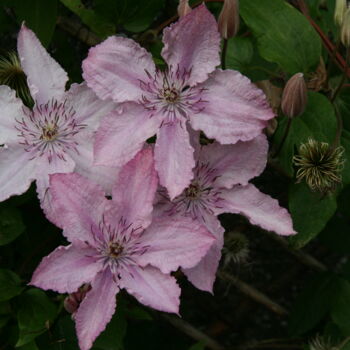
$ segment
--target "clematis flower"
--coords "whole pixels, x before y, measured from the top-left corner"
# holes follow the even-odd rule
[[[122,111],[114,111],[102,121],[97,135],[94,149],[96,164],[115,165],[126,163],[139,151],[146,140],[156,134],[155,156],[156,166],[161,185],[167,188],[171,199],[176,197],[190,184],[195,163],[187,129],[188,123],[196,130],[201,130],[210,138],[215,139],[222,144],[233,144],[240,140],[247,141],[259,135],[273,114],[267,103],[263,92],[257,88],[245,77],[237,71],[214,69],[220,62],[219,56],[220,38],[215,18],[203,4],[195,9],[164,30],[162,56],[169,66],[164,72],[156,68],[151,55],[131,39],[115,36],[90,49],[88,57],[83,63],[83,74],[88,86],[92,88],[101,99],[111,99],[117,102],[134,101],[124,104]]]
[[[115,107],[114,103],[101,101],[85,84],[73,84],[67,93],[65,88],[68,78],[66,73],[52,57],[46,51],[32,31],[23,24],[18,37],[18,51],[23,69],[26,74],[30,91],[35,103],[32,109],[26,108],[20,99],[16,98],[16,92],[4,85],[0,87],[0,108],[1,112],[0,123],[0,201],[6,200],[9,196],[23,194],[29,187],[32,181],[36,180],[39,197],[46,208],[49,174],[77,171],[99,182],[108,190],[117,173],[117,169],[93,166],[93,155],[92,138],[100,119]]]
[[[216,238],[216,243],[212,245],[208,253],[196,267],[184,270],[189,280],[199,289],[211,292],[221,255],[221,250],[223,246],[224,230],[216,216],[223,213],[243,214],[252,224],[257,225],[268,231],[273,231],[281,235],[290,235],[294,234],[291,218],[287,210],[279,206],[278,201],[259,191],[254,185],[250,184],[249,180],[258,175],[264,170],[266,164],[268,145],[265,135],[261,135],[250,141],[246,142],[239,142],[233,145],[221,145],[216,142],[200,148],[199,143],[195,146],[196,150],[196,166],[194,170],[194,178],[189,186],[171,202],[165,195],[165,191],[160,188],[157,212],[159,216],[180,217],[185,216],[190,217],[205,225]]]
[[[78,174],[51,174],[51,189],[53,205],[57,214],[56,222],[63,228],[63,233],[71,244],[67,246],[60,246],[48,256],[44,258],[34,273],[31,284],[44,289],[50,289],[62,293],[74,293],[83,285],[91,283],[91,290],[87,292],[74,315],[79,343],[82,350],[89,350],[97,336],[103,331],[113,315],[116,305],[116,295],[123,287],[140,302],[155,309],[168,312],[178,313],[180,289],[170,272],[177,270],[179,266],[189,268],[196,265],[205,254],[215,239],[204,226],[189,218],[174,219],[169,217],[157,218],[152,221],[153,202],[158,183],[157,175],[154,167],[153,152],[150,147],[143,150],[121,170],[118,180],[113,187],[112,200],[105,199],[103,190]]]

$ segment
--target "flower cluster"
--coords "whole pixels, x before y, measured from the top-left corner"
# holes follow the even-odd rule
[[[59,247],[43,259],[34,273],[30,285],[69,294],[64,305],[74,316],[80,349],[88,350],[110,320],[116,308],[116,294],[123,288],[142,303],[155,309],[178,314],[180,289],[172,273],[180,268],[196,288],[212,292],[224,240],[224,230],[217,217],[221,213],[242,214],[253,224],[282,235],[294,234],[290,215],[276,200],[261,192],[250,181],[264,170],[267,158],[268,143],[263,130],[274,116],[262,92],[238,71],[217,69],[219,62],[220,37],[216,20],[203,4],[191,11],[184,11],[179,20],[164,30],[162,56],[168,67],[162,70],[155,66],[150,54],[131,39],[113,36],[91,49],[83,65],[84,83],[74,84],[66,92],[67,74],[42,46],[32,31],[23,24],[18,37],[18,53],[34,104],[27,107],[8,86],[0,86],[0,201],[22,193],[35,181],[41,205],[48,219],[62,229],[69,245]],[[205,146],[200,145],[200,131],[215,141]],[[156,135],[155,145],[145,142]]]

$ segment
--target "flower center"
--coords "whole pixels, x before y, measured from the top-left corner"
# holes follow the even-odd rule
[[[179,91],[178,91],[174,88],[166,88],[161,91],[161,96],[163,97],[166,102],[173,104],[179,101],[180,95]]]
[[[109,245],[107,255],[112,258],[117,259],[122,254],[124,249],[122,245],[121,245],[117,242],[111,242]]]
[[[185,197],[191,200],[194,200],[199,198],[201,193],[201,190],[198,184],[199,183],[192,183],[189,187],[185,189]]]
[[[78,124],[75,118],[75,111],[66,105],[66,101],[60,103],[54,99],[45,104],[37,105],[32,110],[24,109],[25,117],[20,120],[16,120],[16,128],[19,132],[20,142],[24,146],[26,151],[30,153],[32,159],[40,157],[45,157],[49,163],[56,157],[66,161],[66,154],[70,151],[78,152],[77,148],[78,144],[75,136],[87,125]]]

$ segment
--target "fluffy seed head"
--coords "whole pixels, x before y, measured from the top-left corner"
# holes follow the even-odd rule
[[[223,250],[224,260],[224,266],[229,266],[232,262],[236,264],[245,262],[248,258],[249,254],[249,242],[246,236],[239,232],[234,231],[226,233],[224,246]]]
[[[239,4],[238,0],[225,0],[220,14],[218,20],[218,25],[219,31],[223,39],[227,39],[235,36],[239,29]]]
[[[294,164],[299,168],[296,175],[298,183],[305,179],[306,183],[312,191],[317,191],[325,194],[334,191],[337,185],[341,183],[342,179],[341,176],[341,172],[344,163],[343,154],[344,150],[343,147],[332,147],[327,143],[309,139],[307,143],[302,144],[299,149],[299,155],[293,157]]]
[[[312,339],[309,343],[309,349],[312,350],[336,350],[339,348],[332,346],[332,345],[329,339],[327,339],[319,335],[316,336],[316,337]]]
[[[287,116],[291,118],[301,115],[304,111],[306,107],[307,103],[307,89],[303,74],[301,73],[297,73],[291,77],[288,81],[283,91],[281,105],[282,112]]]
[[[341,26],[343,22],[344,17],[347,7],[347,0],[336,0],[334,16],[334,20],[336,24],[336,25]]]

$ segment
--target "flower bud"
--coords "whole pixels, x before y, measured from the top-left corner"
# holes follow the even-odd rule
[[[180,18],[186,15],[190,12],[192,11],[192,10],[188,3],[188,0],[179,0],[179,4],[177,8],[178,15]]]
[[[89,290],[91,290],[91,285],[87,284],[79,288],[77,292],[72,293],[67,296],[64,301],[64,306],[65,310],[69,313],[71,313],[73,318],[81,302],[82,302],[86,295]]]
[[[292,118],[301,115],[304,111],[306,107],[307,103],[307,89],[303,74],[301,73],[297,73],[291,77],[288,81],[283,91],[281,105],[282,113],[290,118]]]
[[[341,26],[343,22],[345,11],[346,13],[347,5],[347,0],[336,0],[334,16],[334,20],[336,24],[336,25]]]
[[[350,8],[348,8],[345,13],[344,16],[342,24],[340,30],[340,37],[341,41],[345,47],[349,48],[350,46]]]
[[[239,4],[238,0],[224,0],[224,4],[218,19],[218,25],[219,31],[223,39],[227,39],[233,37],[237,34],[239,27]]]

